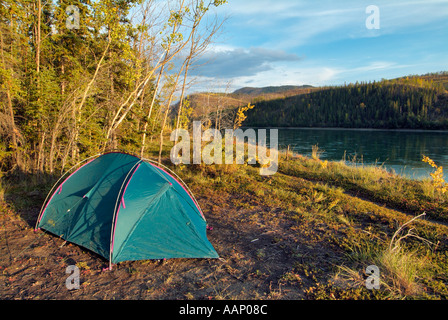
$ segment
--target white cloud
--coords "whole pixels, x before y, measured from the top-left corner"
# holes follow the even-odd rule
[[[221,47],[216,50],[211,50],[204,54],[195,64],[200,65],[193,71],[192,75],[207,77],[226,78],[257,75],[258,73],[272,69],[274,64],[278,62],[293,61],[298,61],[302,59],[297,55],[285,52],[281,50],[277,50],[255,47],[247,49],[241,48],[236,48],[226,49]]]
[[[291,85],[310,85],[319,86],[331,83],[337,78],[341,71],[334,67],[322,66],[302,66],[298,63],[294,65],[288,65],[286,63],[273,65],[270,69],[264,70],[252,75],[243,75],[235,77],[218,79],[212,76],[206,77],[197,77],[196,85],[194,91],[223,91],[230,92],[245,86],[257,87]]]
[[[280,63],[273,65],[269,69],[263,70],[251,75],[242,75],[234,77],[222,78],[218,81],[210,75],[209,77],[199,77],[198,87],[208,83],[215,83],[215,91],[223,91],[227,88],[229,81],[231,84],[231,91],[246,86],[257,87],[290,85],[311,85],[316,86],[339,85],[345,82],[380,80],[382,77],[376,79],[376,75],[378,71],[383,71],[393,75],[399,75],[401,70],[410,66],[387,61],[372,61],[366,65],[349,67],[333,65],[319,65],[318,63],[310,61],[300,61],[297,63]]]
[[[275,14],[277,17],[286,13],[287,12],[296,11],[299,9],[304,7],[304,3],[300,3],[300,1],[283,1],[261,0],[230,0],[228,4],[224,7],[233,15],[243,15],[247,16],[264,15]]]

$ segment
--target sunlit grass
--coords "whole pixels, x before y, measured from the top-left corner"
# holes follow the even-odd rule
[[[315,181],[320,181],[343,188],[345,190],[384,204],[416,214],[426,212],[430,218],[439,220],[448,221],[448,193],[443,193],[439,191],[433,181],[426,179],[420,181],[409,179],[386,170],[383,166],[367,165],[357,163],[342,161],[327,162],[324,166],[322,161],[309,158],[299,155],[295,155],[288,161],[280,161],[279,172],[290,175],[301,177]]]

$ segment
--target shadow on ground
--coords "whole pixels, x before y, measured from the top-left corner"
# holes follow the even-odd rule
[[[59,178],[59,176],[54,174],[40,173],[27,173],[17,169],[0,176],[0,188],[3,196],[2,200],[31,227],[35,226],[38,216],[47,195],[54,184]]]

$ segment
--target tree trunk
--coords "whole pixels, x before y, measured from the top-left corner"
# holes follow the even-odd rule
[[[164,119],[163,121],[161,130],[160,135],[159,153],[158,159],[158,163],[161,164],[161,159],[163,147],[163,138],[164,128],[166,124],[167,117],[169,112],[169,105],[171,101],[171,97],[169,100],[169,103],[165,112]]]
[[[42,8],[42,4],[41,0],[38,0],[37,3],[38,7],[37,8],[37,20],[36,39],[36,59],[35,57],[36,63],[36,71],[38,75],[40,71],[40,61],[41,41],[41,22]]]
[[[164,66],[162,66],[160,70],[156,84],[151,102],[148,113],[148,116],[146,117],[144,127],[143,126],[142,140],[140,153],[140,157],[142,157],[143,159],[144,154],[146,141],[148,125],[149,123],[153,108],[157,94],[158,88],[159,87],[163,72],[164,68]]]
[[[62,77],[61,84],[61,96],[63,97],[65,93],[65,85],[66,87],[65,78],[65,61],[64,57],[61,57],[61,79]]]
[[[12,148],[14,149],[14,153],[13,157],[16,165],[18,166],[20,170],[24,170],[22,159],[20,152],[18,149],[19,144],[18,143],[18,137],[20,137],[20,133],[17,128],[15,123],[15,119],[13,106],[11,94],[11,83],[9,78],[5,79],[6,85],[7,107],[7,112],[6,112],[9,117],[9,122],[8,127],[10,128],[11,142]],[[6,65],[5,61],[3,35],[0,29],[0,45],[2,64],[6,70]],[[12,77],[12,71],[11,74]]]
[[[42,173],[44,170],[44,163],[45,159],[44,154],[44,145],[46,136],[46,132],[42,132],[41,137],[39,144],[38,151],[38,160],[37,169],[39,173]]]

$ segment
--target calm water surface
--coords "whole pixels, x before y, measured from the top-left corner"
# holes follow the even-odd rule
[[[297,153],[310,156],[313,145],[317,145],[322,152],[321,159],[341,161],[345,157],[345,161],[354,160],[358,163],[382,165],[389,169],[393,169],[397,173],[416,179],[428,178],[430,172],[435,171],[428,164],[421,162],[423,154],[434,160],[436,164],[445,168],[445,179],[448,179],[448,131],[419,131],[397,130],[369,130],[347,129],[322,129],[294,128],[288,129],[280,128],[279,133],[279,148],[283,150],[289,145],[291,150]]]

